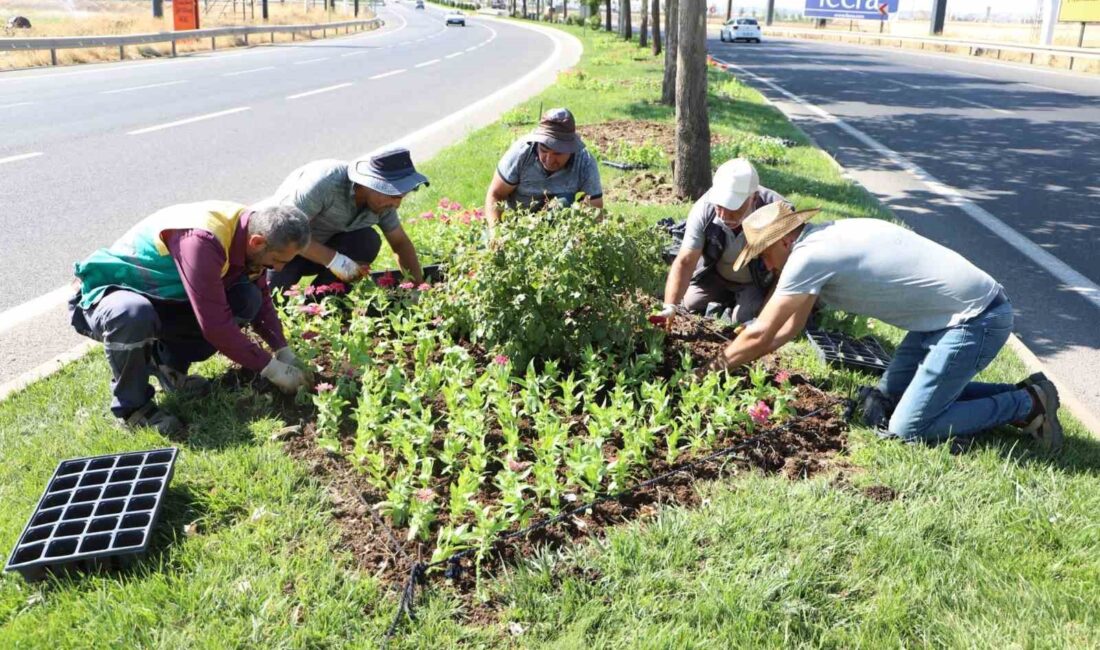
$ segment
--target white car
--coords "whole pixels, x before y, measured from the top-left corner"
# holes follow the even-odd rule
[[[466,26],[465,14],[458,9],[447,14],[445,21],[445,26],[455,25]]]
[[[756,19],[750,18],[737,18],[729,20],[721,29],[720,34],[720,41],[725,42],[748,41],[760,43],[762,34],[760,26]]]

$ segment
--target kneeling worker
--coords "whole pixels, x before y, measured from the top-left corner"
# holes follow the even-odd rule
[[[500,220],[504,203],[509,209],[524,208],[537,211],[542,209],[555,198],[567,207],[573,203],[578,193],[584,193],[584,203],[596,208],[603,208],[603,194],[597,161],[587,150],[577,133],[574,116],[566,108],[556,108],[545,111],[536,130],[516,141],[502,157],[486,194],[485,213],[490,227],[494,227]]]
[[[830,223],[806,224],[807,218],[818,211],[793,212],[783,204],[772,204],[753,213],[742,223],[748,244],[734,263],[738,270],[759,255],[768,269],[779,274],[776,289],[758,319],[729,344],[714,365],[719,368],[739,366],[764,356],[799,335],[816,300],[836,309],[872,317],[907,331],[877,389],[896,405],[889,419],[888,432],[904,440],[934,442],[953,437],[962,438],[1009,423],[1031,434],[1050,451],[1061,450],[1063,435],[1058,417],[1059,397],[1054,385],[1039,373],[1015,385],[972,382],[974,376],[992,362],[1012,331],[1014,316],[1011,304],[1001,284],[957,253],[904,228],[882,220],[855,218]]]
[[[209,358],[217,350],[244,367],[258,372],[286,393],[294,392],[307,381],[287,343],[266,283],[265,270],[282,268],[310,242],[308,218],[295,208],[273,207],[252,211],[237,203],[213,201],[167,207],[142,220],[109,248],[100,249],[74,267],[81,288],[70,303],[72,323],[79,333],[102,342],[113,374],[111,411],[129,426],[152,426],[167,435],[181,430],[182,422],[156,407],[149,378],[154,373],[166,391],[200,392],[206,388],[206,380],[186,375],[190,364]],[[248,323],[274,352],[273,356],[254,343],[239,328]]]
[[[271,273],[269,279],[273,287],[282,288],[295,284],[304,276],[316,275],[313,285],[328,284],[335,281],[352,282],[361,277],[365,267],[373,263],[382,246],[376,225],[397,257],[400,268],[418,283],[424,280],[416,248],[401,225],[397,210],[407,194],[428,183],[428,179],[416,171],[408,149],[398,148],[384,151],[352,161],[320,160],[309,163],[291,172],[271,197],[257,204],[294,206],[309,218],[312,236],[309,246],[282,270]]]
[[[777,193],[760,185],[756,170],[748,160],[734,159],[721,165],[716,172],[711,189],[695,203],[684,226],[685,230],[681,246],[667,276],[662,316],[672,319],[678,304],[695,313],[707,313],[716,306],[720,310],[729,310],[735,323],[745,323],[756,317],[762,308],[772,279],[759,262],[735,271],[733,264],[746,244],[741,227],[742,220],[760,207],[777,202],[791,203]]]

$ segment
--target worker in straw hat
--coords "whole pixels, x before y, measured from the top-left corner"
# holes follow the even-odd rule
[[[757,320],[748,326],[713,363],[716,368],[736,367],[767,355],[798,335],[817,299],[837,310],[871,317],[908,331],[876,389],[895,404],[888,420],[889,433],[906,441],[936,442],[951,437],[963,438],[1000,425],[1011,424],[1033,435],[1044,447],[1056,452],[1062,445],[1062,429],[1058,418],[1059,396],[1053,384],[1040,372],[1015,385],[972,382],[973,378],[994,359],[1012,331],[1013,309],[1002,285],[957,253],[898,225],[876,219],[856,218],[821,224],[806,223],[818,210],[795,211],[782,202],[757,209],[742,223],[747,243],[734,265],[737,270],[759,256],[770,271],[779,274],[776,289]]]

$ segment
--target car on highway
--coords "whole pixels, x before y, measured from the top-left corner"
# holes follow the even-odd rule
[[[466,26],[465,14],[459,10],[455,10],[447,14],[445,21],[445,26],[455,25]]]
[[[421,10],[425,9],[425,8],[423,0],[416,0],[415,5],[415,9],[419,9]]]
[[[747,41],[760,43],[762,34],[758,21],[752,18],[736,18],[726,22],[721,29],[720,34],[720,40],[723,42]]]

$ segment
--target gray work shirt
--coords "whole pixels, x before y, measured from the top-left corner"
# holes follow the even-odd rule
[[[303,211],[309,218],[313,241],[324,244],[334,235],[377,225],[383,233],[388,233],[401,225],[396,209],[390,208],[378,214],[366,207],[357,208],[354,195],[354,183],[347,177],[348,162],[326,159],[311,162],[291,172],[272,196],[260,202],[257,207],[276,205],[294,206]]]
[[[588,198],[600,198],[603,194],[597,161],[586,149],[573,155],[568,163],[561,169],[549,174],[538,159],[537,143],[521,139],[512,145],[499,162],[497,172],[506,183],[517,187],[507,201],[508,208],[520,206],[542,209],[547,197],[560,198],[565,205],[571,204],[578,192],[583,192]]]
[[[716,266],[716,270],[723,279],[734,284],[751,284],[753,280],[748,265],[735,273],[732,265],[747,242],[740,228],[735,232],[726,225],[718,215],[715,205],[707,201],[704,194],[693,206],[686,221],[681,248],[694,251],[703,250],[706,240],[706,231],[709,224],[716,224],[721,228],[725,243],[722,249],[722,256]],[[781,201],[789,203],[783,196],[761,185],[754,195],[749,213],[766,205]]]
[[[1003,289],[992,277],[955,252],[900,226],[879,219],[853,218],[836,222],[807,225],[793,247],[778,282],[775,295],[814,294],[832,308],[875,318],[908,331],[931,332],[957,325],[980,314]]]

